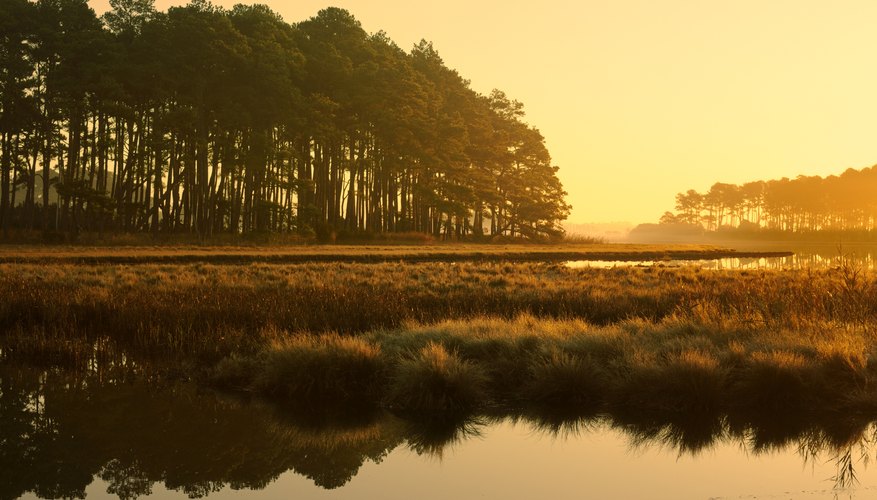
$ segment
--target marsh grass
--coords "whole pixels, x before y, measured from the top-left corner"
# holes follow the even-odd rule
[[[468,414],[483,405],[487,399],[487,376],[481,367],[459,358],[456,354],[437,343],[429,343],[415,354],[408,356],[397,363],[387,395],[387,402],[389,406],[414,415],[426,416],[436,414]]]
[[[262,369],[264,361],[264,356],[242,356],[238,354],[234,354],[222,359],[213,367],[209,370],[206,378],[210,385],[222,389],[238,392],[247,392],[255,389],[254,384],[257,376]]]
[[[8,330],[6,337],[0,345],[0,360],[25,360],[36,366],[51,367],[74,368],[84,366],[98,356],[102,354],[90,342],[83,342],[81,338],[47,331],[43,326],[26,330],[19,325]]]
[[[263,346],[259,333],[274,328],[295,332],[358,334],[376,330],[398,328],[410,322],[426,324],[447,319],[490,317],[510,319],[526,314],[539,319],[581,320],[590,324],[612,325],[636,318],[652,324],[672,317],[691,325],[732,325],[740,329],[812,329],[813,325],[868,330],[877,320],[877,289],[873,273],[860,273],[853,279],[840,270],[817,272],[702,272],[696,269],[635,268],[623,269],[569,269],[555,264],[507,263],[414,264],[388,263],[380,264],[324,264],[220,266],[202,264],[180,265],[98,266],[0,264],[0,333],[42,329],[51,336],[94,339],[106,335],[122,345],[141,351],[190,354],[200,350],[216,357]]]
[[[802,355],[786,351],[754,352],[748,361],[735,371],[730,383],[729,398],[734,409],[745,414],[799,414],[807,412],[817,403],[820,390],[818,375],[823,366],[808,363]]]
[[[512,261],[529,262],[592,260],[622,260],[637,261],[663,258],[696,259],[729,257],[745,255],[730,249],[709,245],[672,245],[604,244],[587,239],[549,244],[527,243],[517,240],[489,244],[467,243],[436,243],[422,235],[405,234],[371,241],[361,240],[342,245],[326,244],[316,245],[279,242],[228,241],[224,244],[210,245],[181,241],[176,244],[64,246],[14,245],[0,245],[0,263],[61,264],[181,264],[204,263],[230,265],[260,263],[357,262],[390,262],[402,260],[414,262]],[[758,255],[775,255],[777,252],[762,252]],[[791,252],[778,252],[787,256]]]
[[[632,360],[615,379],[615,387],[610,403],[613,413],[620,415],[654,416],[661,418],[699,418],[704,420],[715,419],[723,410],[728,369],[721,365],[711,354],[689,349],[679,354],[673,354],[661,361],[650,359]]]
[[[562,421],[608,412],[619,421],[648,421],[685,427],[695,434],[687,437],[693,446],[725,417],[735,427],[745,427],[755,422],[772,422],[792,433],[815,420],[877,415],[877,371],[870,334],[838,326],[806,330],[768,330],[688,323],[673,318],[654,323],[634,319],[611,326],[597,326],[574,320],[552,320],[523,316],[513,320],[485,318],[376,331],[360,336],[286,334],[290,340],[276,341],[252,356],[233,355],[217,364],[211,379],[217,385],[259,393],[269,397],[312,404],[368,402],[414,418],[447,418],[484,412],[494,407],[526,408]],[[693,419],[704,424],[699,428],[686,422]],[[269,335],[284,339],[283,331]],[[778,428],[771,435],[784,435]]]
[[[0,359],[32,360],[44,364],[78,365],[103,354],[191,367],[216,386],[317,406],[339,401],[366,402],[417,414],[477,412],[488,404],[548,407],[573,414],[606,411],[622,413],[646,412],[661,421],[683,414],[726,415],[742,423],[780,411],[808,416],[829,412],[877,412],[877,366],[873,328],[877,321],[877,288],[874,273],[844,270],[707,272],[685,268],[569,269],[557,264],[507,263],[411,263],[214,266],[209,264],[117,266],[0,265]]]
[[[522,387],[521,399],[539,408],[551,408],[582,412],[594,411],[600,407],[605,397],[605,393],[609,382],[605,369],[588,357],[577,356],[554,347],[545,356],[532,362],[530,378]]]
[[[333,406],[339,403],[346,405],[371,405],[381,392],[386,367],[380,352],[380,348],[362,339],[329,334],[318,336],[297,335],[274,345],[260,356],[261,369],[254,373],[251,386],[257,391],[278,398],[310,405]],[[248,375],[246,366],[237,363],[217,375]]]

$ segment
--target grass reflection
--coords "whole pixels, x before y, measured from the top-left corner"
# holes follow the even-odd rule
[[[468,440],[482,437],[484,427],[488,425],[488,421],[485,417],[473,416],[446,418],[410,420],[406,421],[404,429],[405,440],[409,449],[419,455],[425,455],[435,458],[442,459],[447,450]]]
[[[282,405],[199,389],[191,383],[164,383],[135,376],[28,369],[6,365],[0,369],[0,438],[5,446],[0,461],[0,497],[13,498],[30,491],[42,497],[81,497],[95,476],[107,482],[109,492],[128,499],[148,494],[156,483],[192,496],[205,495],[225,487],[261,489],[289,470],[327,489],[342,487],[354,477],[365,462],[379,463],[398,447],[407,448],[419,455],[442,459],[450,449],[473,439],[480,439],[491,426],[507,421],[528,424],[534,431],[556,439],[576,439],[591,432],[623,431],[635,448],[656,446],[692,456],[718,445],[737,444],[754,455],[781,450],[796,450],[805,462],[830,457],[838,466],[834,479],[839,488],[853,485],[860,468],[873,453],[872,444],[877,434],[873,416],[861,414],[827,419],[806,413],[759,414],[667,413],[595,413],[586,408],[552,411],[540,406],[494,408],[485,414],[475,413],[447,418],[407,415],[403,417],[381,410],[332,415],[315,411],[306,405]]]

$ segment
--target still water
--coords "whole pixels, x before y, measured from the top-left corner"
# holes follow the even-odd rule
[[[778,244],[770,246],[747,246],[737,247],[739,251],[755,252],[760,251],[793,251],[793,255],[778,257],[746,258],[729,258],[698,260],[621,261],[573,261],[566,264],[573,268],[598,268],[656,266],[676,267],[687,266],[695,266],[705,269],[725,270],[730,269],[827,269],[849,264],[858,268],[872,270],[877,269],[877,248],[871,244],[865,245],[859,244],[835,245],[831,244],[800,246],[784,246]]]
[[[877,478],[865,463],[877,453],[871,446],[876,427],[867,421],[848,422],[836,429],[806,422],[761,427],[724,421],[685,423],[618,421],[609,416],[563,419],[508,411],[458,422],[411,422],[383,412],[337,419],[309,416],[298,408],[285,408],[217,393],[185,382],[168,383],[121,370],[81,375],[0,366],[0,498],[133,498],[149,496],[153,498],[371,498],[392,499],[503,498],[670,498],[872,498],[877,495]]]

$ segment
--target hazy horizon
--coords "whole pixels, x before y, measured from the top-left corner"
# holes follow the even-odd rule
[[[422,38],[432,41],[447,65],[471,81],[473,89],[484,94],[496,87],[525,104],[526,120],[542,131],[573,208],[568,223],[578,224],[623,221],[633,224],[656,221],[664,211],[673,209],[675,194],[690,189],[705,191],[715,182],[737,183],[803,175],[830,175],[877,164],[869,120],[877,114],[877,101],[870,97],[877,84],[877,71],[867,62],[876,37],[869,22],[877,17],[877,3],[862,1],[843,2],[843,8],[814,1],[707,3],[692,0],[599,2],[448,2],[424,5],[392,0],[301,0],[294,3],[263,0],[289,23],[303,21],[329,5],[348,9],[369,33],[383,30],[405,51]],[[99,15],[108,9],[108,0],[88,0]],[[187,3],[179,0],[156,0],[158,10]],[[241,0],[216,0],[214,4],[229,8]]]

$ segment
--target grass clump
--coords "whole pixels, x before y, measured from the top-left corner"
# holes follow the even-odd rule
[[[484,404],[487,394],[487,376],[481,368],[460,358],[440,344],[431,342],[410,358],[401,360],[396,367],[387,397],[390,406],[402,412],[421,416],[465,414]]]
[[[253,384],[256,391],[295,402],[333,406],[337,404],[372,404],[378,401],[385,378],[385,365],[379,347],[360,338],[344,337],[333,333],[319,336],[298,335],[277,343],[262,355],[261,367],[254,378]]]
[[[754,352],[746,362],[736,370],[729,391],[729,399],[733,411],[749,415],[803,414],[809,411],[813,406],[815,393],[819,388],[816,370],[818,366],[808,363],[804,356],[798,353],[780,350],[765,352]]]
[[[613,411],[621,415],[650,415],[657,418],[671,419],[699,417],[712,418],[716,416],[722,411],[726,388],[727,371],[714,356],[706,352],[689,350],[674,354],[661,361],[652,360],[634,361],[627,365],[627,375],[619,378],[612,404]]]
[[[562,409],[572,411],[594,411],[601,405],[606,392],[607,382],[606,372],[589,358],[574,355],[555,348],[531,366],[531,380],[524,387],[521,395],[523,399],[540,408]]]
[[[236,354],[232,355],[222,359],[210,370],[207,377],[210,384],[215,387],[222,389],[237,391],[247,391],[251,389],[256,378],[257,374],[260,370],[260,365],[257,358],[252,356],[244,356]]]

